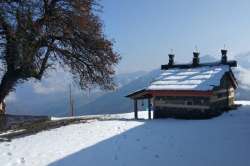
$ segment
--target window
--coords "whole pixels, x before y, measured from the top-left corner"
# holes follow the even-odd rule
[[[227,97],[227,93],[223,92],[225,93],[219,93],[217,96],[218,98]]]
[[[193,101],[187,101],[186,104],[189,105],[193,105]]]

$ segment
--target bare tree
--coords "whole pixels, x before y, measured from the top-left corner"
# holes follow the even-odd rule
[[[120,57],[113,49],[113,42],[107,39],[103,33],[102,28],[102,23],[97,15],[102,7],[94,0],[0,0],[0,60],[1,66],[0,70],[2,79],[0,85],[0,104],[10,92],[15,89],[17,84],[32,78],[41,80],[45,73],[56,64],[60,64],[61,67],[69,69],[72,74],[74,79],[79,85],[83,89],[93,85],[98,85],[105,89],[111,89],[114,87],[113,76],[115,72],[113,67],[119,62]]]

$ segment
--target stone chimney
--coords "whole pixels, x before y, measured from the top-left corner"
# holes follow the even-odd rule
[[[226,64],[227,62],[227,50],[226,49],[222,49],[221,52],[222,56],[221,61],[222,64]]]
[[[171,53],[172,54],[168,54],[169,58],[168,66],[173,66],[174,64],[174,57],[175,55]]]
[[[199,58],[199,54],[201,54],[197,51],[193,52],[193,64],[191,65],[195,66],[199,66],[199,60],[200,62]]]

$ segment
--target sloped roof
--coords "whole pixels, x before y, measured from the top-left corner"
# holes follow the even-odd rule
[[[157,78],[145,89],[150,90],[184,90],[203,91],[207,91],[212,90],[215,86],[219,86],[220,85],[220,81],[223,76],[225,73],[230,71],[230,66],[228,65],[219,65],[215,66],[204,66],[192,68],[182,69],[184,68],[174,68],[163,71],[158,78]]]

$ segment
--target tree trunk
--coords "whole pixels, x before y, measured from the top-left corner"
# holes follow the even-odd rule
[[[17,73],[13,72],[11,72],[7,71],[2,78],[2,80],[0,86],[0,103],[2,103],[7,95],[14,89],[16,82],[17,84],[18,77]]]

